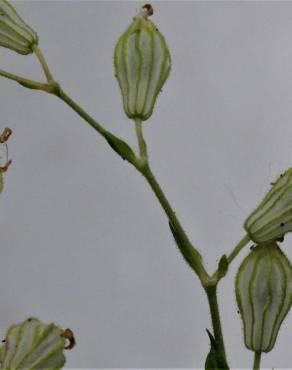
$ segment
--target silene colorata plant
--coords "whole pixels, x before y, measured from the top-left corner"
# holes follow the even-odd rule
[[[139,150],[138,154],[124,141],[101,125],[68,95],[53,75],[39,46],[39,38],[34,29],[27,25],[7,0],[0,0],[0,45],[22,55],[35,54],[43,70],[45,81],[41,82],[0,70],[0,76],[16,82],[24,88],[38,90],[55,96],[67,105],[105,139],[115,153],[132,166],[144,177],[164,211],[175,242],[184,259],[199,280],[208,300],[212,327],[207,332],[210,342],[210,350],[206,356],[205,369],[229,369],[228,355],[225,348],[217,298],[217,288],[220,281],[226,277],[230,265],[243,249],[252,243],[249,254],[241,263],[236,275],[235,284],[235,295],[243,325],[243,340],[245,345],[253,354],[253,369],[260,369],[261,356],[274,348],[281,326],[291,307],[292,299],[292,266],[278,244],[284,241],[284,235],[292,230],[292,168],[287,169],[273,182],[265,197],[247,218],[244,224],[245,235],[229,254],[224,255],[220,258],[217,269],[212,273],[207,272],[202,256],[190,240],[177,216],[152,171],[146,141],[143,134],[143,123],[151,118],[160,93],[171,71],[171,52],[163,35],[150,18],[153,14],[153,7],[146,3],[118,39],[114,49],[114,71],[121,93],[124,110],[128,118],[134,121]],[[8,329],[0,351],[1,369],[61,369],[65,364],[64,350],[73,348],[75,341],[73,333],[69,328],[64,330],[55,324],[44,324],[36,318],[28,318],[21,323],[13,325]],[[5,162],[0,168],[0,190],[3,190],[3,176],[11,163],[8,157],[7,141],[12,131],[7,127],[0,137],[1,149],[4,153]]]

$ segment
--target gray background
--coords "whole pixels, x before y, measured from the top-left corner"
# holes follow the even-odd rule
[[[29,315],[35,315],[46,321],[52,320],[75,330],[78,346],[68,356],[67,367],[202,367],[209,345],[204,328],[210,328],[206,299],[196,278],[182,260],[170,235],[165,216],[143,179],[128,164],[121,161],[95,132],[60,101],[43,93],[27,90],[2,78],[0,91],[1,109],[1,127],[9,126],[15,131],[9,146],[13,164],[6,177],[6,188],[1,196],[0,305],[0,332],[3,337],[7,325],[22,320]],[[270,183],[282,170],[292,165],[292,2],[153,2],[156,13],[153,18],[167,39],[173,60],[173,69],[152,117],[144,126],[154,170],[190,236],[205,257],[209,271],[214,271],[219,256],[230,251],[243,235],[242,223],[264,194]],[[142,4],[138,2],[57,2],[16,2],[19,13],[38,31],[41,46],[55,75],[65,89],[103,124],[137,148],[133,124],[123,113],[119,89],[113,75],[112,56],[115,42]],[[234,367],[251,367],[252,354],[243,347],[240,320],[236,311],[233,288],[235,272],[247,249],[233,264],[229,275],[220,286],[220,304],[229,360]],[[282,329],[274,351],[263,357],[263,366],[291,367],[292,318],[290,314]],[[36,78],[41,78],[41,71],[34,57],[23,57],[1,48],[0,53],[1,68]],[[292,258],[292,239],[290,235],[283,245],[285,252]]]

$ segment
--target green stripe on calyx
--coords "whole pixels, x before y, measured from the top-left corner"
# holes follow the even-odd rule
[[[19,43],[24,46],[27,45],[27,36],[29,35],[23,35],[23,30],[12,22],[11,20],[2,16],[0,16],[0,34],[4,36],[8,37],[16,42],[20,42]]]
[[[254,337],[254,333],[255,315],[255,306],[254,302],[252,298],[253,294],[253,283],[255,279],[257,266],[259,262],[259,258],[257,258],[254,264],[252,273],[251,276],[251,280],[250,278],[248,285],[247,283],[248,289],[248,296],[251,307],[251,325],[250,329],[251,331],[251,335],[249,336],[247,336],[248,346],[250,349],[253,345]]]
[[[30,26],[26,24],[13,7],[7,0],[0,0],[0,13],[6,16],[16,25],[17,25],[24,30],[23,31],[29,34],[30,34],[31,38],[37,38],[37,36],[35,32]]]
[[[281,265],[281,269],[284,277],[282,282],[283,294],[283,302],[281,306],[281,310],[276,321],[275,322],[272,332],[272,336],[271,340],[270,347],[273,347],[276,340],[277,334],[280,327],[282,323],[289,311],[291,307],[292,303],[292,294],[286,294],[287,291],[291,291],[292,289],[292,271],[290,263],[286,256],[285,257],[284,253],[281,259],[279,259],[279,264]]]
[[[140,58],[140,62],[139,81],[137,95],[136,109],[138,115],[141,115],[143,112],[146,100],[147,92],[151,75],[152,56],[151,47],[152,37],[150,32],[146,29],[142,29],[140,33],[139,41],[138,46]]]
[[[128,96],[128,91],[129,91],[124,62],[123,59],[123,49],[124,51],[123,44],[123,39],[120,39],[116,47],[115,57],[114,59],[116,74],[120,88],[122,92],[124,110],[127,111],[128,107],[127,108]],[[119,68],[119,73],[117,72],[118,70]]]
[[[251,321],[247,322],[244,319],[244,317],[252,315],[252,306],[250,300],[241,299],[249,294],[249,286],[245,282],[247,279],[246,275],[248,275],[252,273],[254,269],[254,265],[256,260],[250,261],[245,260],[243,264],[236,277],[236,286],[239,286],[235,291],[236,293],[236,297],[240,312],[243,312],[242,316],[243,320],[244,328],[244,332],[245,336],[244,337],[245,344],[248,348],[248,338],[246,337],[246,333],[252,330],[251,324],[252,325]]]

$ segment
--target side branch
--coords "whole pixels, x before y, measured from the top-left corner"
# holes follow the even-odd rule
[[[0,76],[17,82],[24,87],[32,89],[40,90],[48,92],[48,85],[40,82],[25,78],[21,76],[19,76],[3,70],[0,70]]]
[[[208,282],[209,278],[208,274],[206,271],[202,262],[202,257],[196,248],[194,248],[183,228],[174,211],[152,171],[149,164],[147,145],[143,135],[142,124],[140,119],[135,119],[137,138],[140,152],[139,167],[137,168],[145,178],[166,214],[168,218],[170,228],[179,249],[185,260],[198,276],[203,286]]]

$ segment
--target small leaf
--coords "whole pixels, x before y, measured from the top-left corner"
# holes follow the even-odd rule
[[[19,84],[24,87],[30,89],[35,90],[39,90],[40,88],[40,86],[38,86],[42,84],[37,85],[39,84],[34,84],[28,81],[27,82],[25,81],[17,81],[18,83]]]
[[[202,258],[199,252],[191,245],[184,240],[182,239],[181,235],[177,231],[174,225],[170,222],[169,221],[169,226],[176,243],[183,256],[185,260],[190,266],[192,268],[194,267],[193,266],[197,264],[197,262],[202,260]]]
[[[228,272],[229,264],[228,259],[226,255],[223,255],[220,260],[218,266],[218,278],[221,279],[226,276],[227,272]]]
[[[218,347],[218,346],[215,339],[208,329],[207,328],[207,333],[209,337],[211,345],[211,348],[205,362],[205,370],[229,370],[229,366],[227,364],[223,354],[222,353]]]
[[[133,151],[127,143],[108,132],[105,134],[105,138],[109,144],[116,153],[122,157],[122,159],[129,161],[130,163],[134,163],[136,159],[135,153]]]

